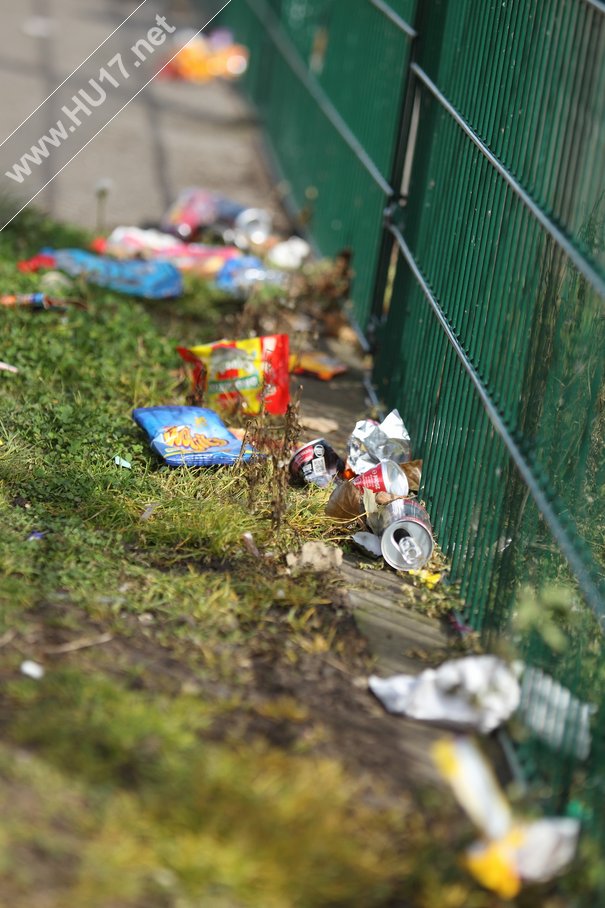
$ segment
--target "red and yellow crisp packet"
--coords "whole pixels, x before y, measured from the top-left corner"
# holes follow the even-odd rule
[[[194,389],[203,391],[205,403],[210,407],[225,411],[232,411],[239,408],[250,414],[258,414],[264,405],[267,412],[274,415],[285,415],[290,399],[289,380],[289,339],[287,335],[273,335],[235,341],[224,340],[216,343],[188,348],[177,348],[182,358],[193,365],[193,381]]]

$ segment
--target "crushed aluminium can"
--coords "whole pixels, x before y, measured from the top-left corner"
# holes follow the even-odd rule
[[[340,473],[344,471],[345,465],[343,461],[325,439],[319,438],[304,445],[295,452],[290,462],[289,468],[292,478],[299,483],[315,484],[322,488],[327,487],[336,477]]]
[[[368,520],[373,531],[381,537],[381,546],[382,554],[386,562],[397,571],[419,570],[429,561],[434,550],[434,543],[431,523],[428,513],[415,499],[396,499],[380,510]]]
[[[405,473],[398,464],[393,461],[382,461],[380,464],[356,477],[352,481],[354,485],[360,489],[366,488],[374,492],[386,492],[398,495],[405,496],[409,494],[409,483]]]

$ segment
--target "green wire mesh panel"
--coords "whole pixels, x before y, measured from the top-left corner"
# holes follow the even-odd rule
[[[261,114],[293,200],[322,253],[352,248],[357,276],[354,289],[355,312],[362,328],[378,313],[382,324],[374,378],[385,404],[400,408],[424,465],[422,492],[466,605],[466,618],[487,644],[525,662],[518,738],[518,754],[546,810],[576,812],[605,840],[605,714],[604,605],[605,531],[605,356],[605,4],[600,0],[333,0],[232,0],[226,19],[253,54],[245,88]],[[390,264],[396,259],[393,282],[386,279]]]
[[[605,4],[585,0],[521,0],[510,2],[424,0],[415,24],[421,38],[409,80],[418,112],[408,137],[413,156],[409,196],[395,214],[390,230],[398,249],[398,267],[376,367],[377,386],[388,404],[399,406],[425,464],[423,489],[441,545],[449,555],[467,607],[466,618],[490,646],[504,647],[527,664],[519,755],[549,810],[575,810],[605,839],[602,804],[605,793],[605,662],[604,658],[605,478],[603,460],[605,413]]]
[[[333,255],[346,248],[352,249],[355,275],[353,298],[357,321],[365,329],[371,309],[382,230],[383,212],[390,197],[395,152],[400,132],[400,115],[408,65],[411,36],[405,29],[405,16],[413,17],[415,0],[399,0],[389,6],[369,0],[273,0],[234,0],[226,12],[226,21],[251,51],[251,65],[244,87],[260,112],[277,161],[290,190],[291,198],[322,254]]]

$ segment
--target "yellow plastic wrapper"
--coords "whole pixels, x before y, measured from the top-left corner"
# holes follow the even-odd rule
[[[516,852],[523,843],[524,839],[524,834],[522,829],[515,827],[502,839],[494,841],[477,842],[467,852],[465,862],[470,873],[486,888],[497,893],[501,897],[505,899],[511,899],[518,895],[522,887],[522,882],[516,866]]]
[[[579,822],[571,818],[544,818],[532,821],[515,817],[490,767],[474,742],[467,738],[441,739],[433,746],[432,756],[441,774],[449,783],[458,801],[482,834],[482,839],[473,844],[466,852],[465,865],[479,883],[506,899],[514,898],[520,891],[524,883],[538,883],[547,882],[562,872],[572,861],[576,850],[579,833]]]
[[[289,362],[289,340],[287,335],[272,335],[234,341],[226,340],[215,343],[188,348],[177,348],[181,357],[193,366],[193,385],[195,390],[203,393],[205,405],[226,413],[238,410],[251,415],[260,413],[263,406],[269,414],[282,415],[286,413],[290,399],[288,366]]]

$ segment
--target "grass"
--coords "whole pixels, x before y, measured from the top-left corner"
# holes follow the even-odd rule
[[[307,539],[324,538],[330,531],[323,514],[325,491],[283,489],[275,459],[263,466],[217,471],[170,470],[154,459],[130,417],[132,407],[183,401],[187,391],[174,351],[175,343],[211,340],[227,329],[236,312],[201,284],[190,283],[184,300],[154,306],[83,286],[89,310],[37,314],[2,309],[2,359],[19,366],[19,375],[0,374],[0,721],[3,742],[0,748],[0,881],[4,902],[15,908],[194,908],[433,907],[497,908],[499,901],[474,888],[455,857],[471,830],[441,797],[426,815],[405,789],[405,767],[396,783],[363,770],[363,742],[354,756],[341,750],[338,731],[313,716],[326,697],[321,678],[329,669],[334,698],[351,694],[353,677],[368,670],[368,659],[329,578],[288,575],[282,555]],[[14,262],[48,245],[84,245],[86,236],[30,213],[0,235],[0,279],[6,291],[37,289],[38,278],[17,273]],[[24,658],[43,663],[46,677],[36,682],[18,672]],[[251,531],[263,557],[253,557],[242,543],[242,533]],[[116,454],[132,463],[131,471],[115,466]],[[394,746],[376,737],[375,748]],[[546,895],[539,904],[557,907]]]

